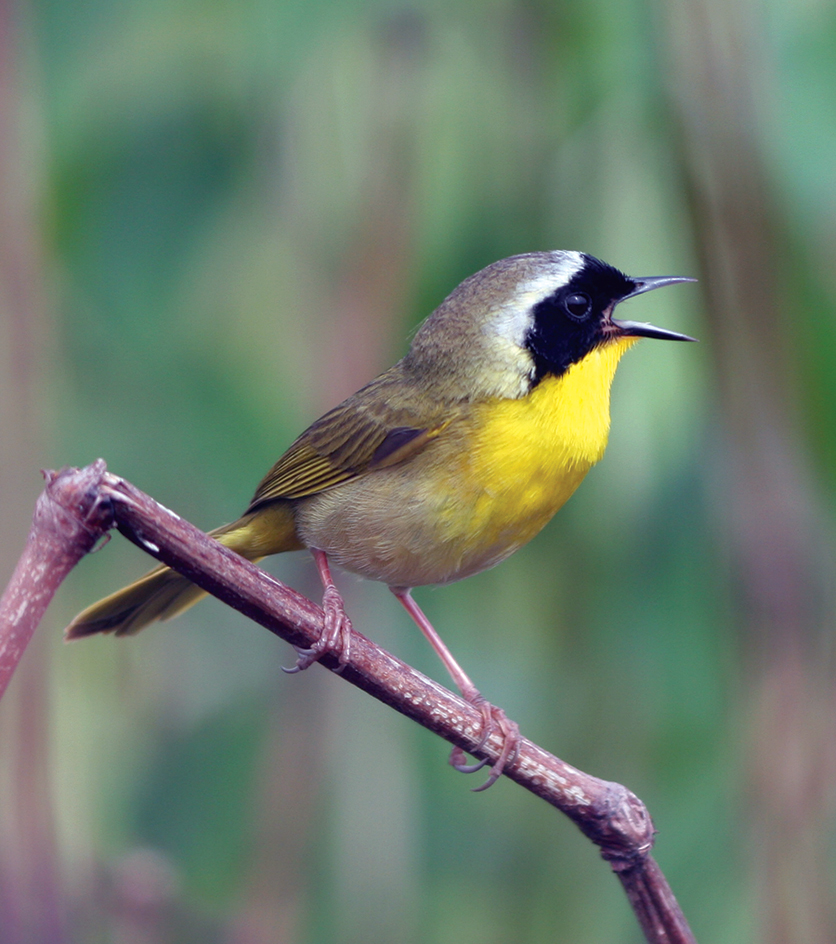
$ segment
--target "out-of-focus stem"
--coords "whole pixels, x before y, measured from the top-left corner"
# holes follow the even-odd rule
[[[836,765],[836,747],[829,638],[833,628],[831,585],[834,549],[811,472],[793,392],[793,318],[782,282],[789,253],[777,203],[772,199],[759,128],[759,111],[768,88],[761,46],[765,41],[758,5],[717,0],[673,0],[665,6],[673,108],[683,175],[688,190],[706,288],[721,418],[726,425],[726,450],[719,527],[731,550],[737,606],[746,666],[748,718],[744,756],[748,756],[752,855],[758,889],[759,939],[776,944],[825,944],[836,938],[836,915],[828,887],[832,879],[832,857],[827,846],[833,815],[832,775]]]

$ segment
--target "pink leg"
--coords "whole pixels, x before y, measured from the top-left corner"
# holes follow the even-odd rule
[[[410,589],[389,588],[405,608],[432,646],[447,669],[465,700],[479,709],[482,715],[482,734],[479,749],[485,744],[494,730],[498,729],[503,741],[503,746],[485,784],[475,789],[477,792],[486,789],[496,781],[509,763],[513,763],[519,750],[520,737],[518,726],[508,718],[503,711],[487,702],[450,652],[437,632],[412,597]],[[487,759],[475,765],[465,765],[464,752],[455,746],[451,754],[450,763],[459,771],[469,773],[480,769],[488,763]]]
[[[318,549],[311,549],[324,590],[322,601],[322,607],[324,611],[324,623],[323,630],[318,640],[309,648],[297,648],[298,658],[295,666],[288,668],[283,667],[283,671],[291,674],[305,670],[327,652],[335,654],[340,662],[340,671],[348,661],[350,656],[351,624],[346,612],[343,600],[332,578],[326,553]]]

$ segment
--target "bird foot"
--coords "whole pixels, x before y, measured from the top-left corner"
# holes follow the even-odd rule
[[[298,655],[296,664],[290,668],[282,666],[282,670],[289,674],[294,674],[305,670],[327,653],[335,655],[339,662],[339,668],[335,671],[341,672],[349,660],[352,626],[345,608],[344,602],[336,587],[332,584],[324,589],[322,603],[324,614],[323,628],[319,637],[310,648],[295,647]]]
[[[479,708],[482,718],[481,738],[475,750],[480,751],[494,732],[498,731],[502,738],[502,746],[499,755],[492,766],[487,780],[481,786],[473,788],[473,792],[481,792],[492,786],[504,771],[506,767],[515,762],[519,753],[521,738],[518,725],[509,719],[503,710],[489,703],[477,692],[475,696],[467,699],[470,703]],[[466,764],[464,750],[456,746],[451,750],[450,763],[460,773],[474,773],[488,765],[490,759],[486,758],[473,764]]]

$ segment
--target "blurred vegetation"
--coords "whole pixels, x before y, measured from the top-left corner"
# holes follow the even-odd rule
[[[743,0],[537,0],[328,2],[313,0],[1,0],[0,22],[0,580],[12,572],[44,466],[81,465],[97,458],[203,528],[237,517],[263,473],[303,426],[403,353],[411,330],[466,275],[504,255],[544,248],[582,248],[635,275],[698,274],[701,284],[648,295],[630,316],[698,335],[701,346],[643,344],[625,360],[614,385],[612,436],[607,456],[546,532],[495,571],[417,597],[480,688],[536,741],[582,769],[626,784],[647,802],[660,833],[656,853],[700,941],[828,942],[834,934],[833,486],[836,449],[836,312],[834,187],[836,13],[822,0],[791,5]],[[448,766],[443,744],[316,668],[296,678],[281,674],[288,648],[213,600],[132,640],[98,639],[63,648],[59,632],[78,609],[140,573],[148,562],[118,537],[71,575],[0,709],[0,942],[299,942],[415,944],[639,940],[620,886],[575,828],[507,782],[477,797]],[[356,627],[447,684],[431,652],[384,588],[341,577]],[[304,554],[269,563],[284,580],[317,598],[316,578]]]

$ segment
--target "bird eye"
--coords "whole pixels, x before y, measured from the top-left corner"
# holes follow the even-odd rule
[[[564,304],[567,311],[571,317],[577,320],[582,320],[587,317],[591,309],[591,300],[588,295],[581,293],[575,293],[570,295],[565,299]]]

